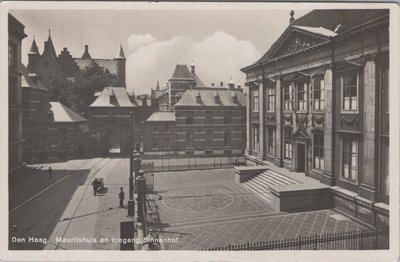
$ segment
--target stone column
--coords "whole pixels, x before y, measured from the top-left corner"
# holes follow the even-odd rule
[[[281,150],[282,138],[281,134],[282,122],[281,123],[282,117],[281,104],[282,100],[281,96],[282,88],[281,80],[277,78],[275,92],[276,98],[275,102],[276,102],[275,108],[276,112],[276,141],[275,146],[276,144],[275,150],[276,154],[276,158],[278,165],[279,165],[281,157],[283,153]]]
[[[333,110],[335,110],[332,99],[333,95],[333,75],[331,69],[326,69],[324,78],[325,88],[325,103],[324,126],[324,165],[325,169],[321,178],[321,182],[328,185],[334,185],[334,177],[333,168],[332,157],[335,152],[332,152],[333,147],[332,142],[332,137],[334,134],[332,133],[333,127]]]
[[[247,85],[247,90],[246,101],[247,99],[246,108],[246,144],[245,153],[246,155],[250,155],[251,154],[250,141],[250,128],[251,110],[251,102],[250,104],[251,98],[250,99],[251,94],[250,89],[250,85]]]
[[[379,156],[376,153],[375,135],[378,130],[375,130],[375,120],[376,122],[375,113],[376,115],[375,99],[378,94],[376,92],[376,67],[375,62],[371,57],[366,63],[364,69],[364,85],[359,87],[364,89],[363,97],[359,96],[359,101],[363,99],[363,110],[360,109],[360,113],[363,111],[363,141],[362,150],[363,164],[358,166],[358,172],[361,185],[359,189],[359,193],[361,196],[373,201],[377,200],[378,194],[378,178],[376,172],[377,160]],[[360,88],[358,93],[360,94]]]
[[[262,81],[259,85],[259,139],[260,149],[258,155],[260,160],[264,160],[264,115],[264,85]]]

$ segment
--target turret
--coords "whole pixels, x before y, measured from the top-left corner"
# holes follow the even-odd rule
[[[48,39],[49,40],[45,41],[44,46],[44,52],[42,53],[48,53],[54,57],[55,58],[57,57],[55,49],[52,41],[51,35],[51,31],[49,28],[49,34]]]
[[[31,73],[35,72],[35,68],[39,58],[40,58],[40,56],[39,52],[38,47],[35,40],[35,36],[34,35],[31,47],[28,53],[28,69],[30,73]]]
[[[88,45],[85,45],[85,49],[84,53],[81,58],[84,59],[92,59],[89,53],[88,49]]]
[[[121,44],[119,48],[119,49],[114,59],[116,61],[117,65],[117,73],[116,86],[121,86],[126,87],[126,60],[125,55]]]

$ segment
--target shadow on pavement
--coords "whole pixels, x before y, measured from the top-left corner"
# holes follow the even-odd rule
[[[77,189],[84,184],[90,172],[90,169],[72,170],[54,170],[50,178],[48,171],[44,170],[25,167],[22,173],[12,177],[9,181],[9,250],[42,250],[57,224],[63,220],[62,216],[66,208]]]

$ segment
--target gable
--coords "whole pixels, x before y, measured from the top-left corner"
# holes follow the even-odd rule
[[[271,53],[271,59],[280,57],[300,51],[324,42],[328,41],[328,37],[326,36],[319,35],[316,33],[307,32],[303,29],[296,28],[292,27],[290,31],[286,35],[282,35],[282,39],[279,41],[278,45],[275,50]]]

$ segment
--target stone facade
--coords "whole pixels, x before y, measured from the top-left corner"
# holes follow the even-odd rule
[[[371,203],[382,202],[379,215],[385,214],[382,209],[388,202],[388,106],[388,92],[389,14],[388,10],[316,10],[296,20],[292,20],[285,31],[260,60],[241,70],[246,73],[248,90],[247,127],[248,133],[246,155],[249,161],[266,161],[288,169],[304,173],[330,186],[337,186],[340,190],[332,190],[336,206],[341,211],[346,204],[338,204],[351,198],[342,196],[355,194],[357,198],[354,208],[350,208],[353,215],[371,224],[375,224],[377,214]]]
[[[21,54],[21,44],[26,35],[24,31],[25,26],[13,16],[9,14],[8,18],[8,91],[9,95],[8,120],[9,141],[8,145],[9,155],[9,170],[10,172],[22,166],[23,162],[23,147],[22,124],[22,96],[21,79],[23,72],[22,73]]]

